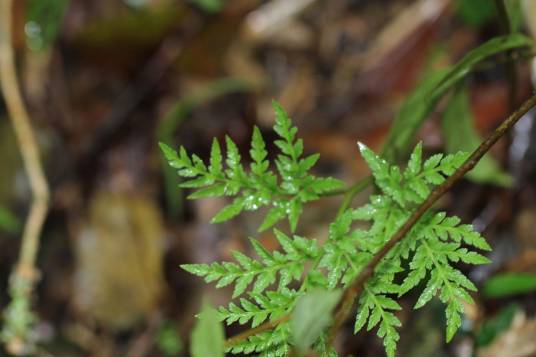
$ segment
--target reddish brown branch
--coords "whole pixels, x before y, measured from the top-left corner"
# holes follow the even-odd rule
[[[403,225],[374,257],[360,273],[351,286],[346,290],[341,304],[335,315],[335,320],[330,332],[330,339],[333,340],[343,323],[347,319],[356,298],[362,293],[365,283],[373,274],[376,268],[381,261],[394,246],[401,241],[427,210],[457,182],[468,172],[475,167],[478,162],[501,137],[524,115],[536,105],[536,95],[535,95],[523,103],[521,107],[508,117],[470,156],[455,173],[446,179],[441,185],[436,187],[424,202],[420,205]]]
[[[364,284],[373,274],[377,266],[390,250],[399,242],[400,242],[427,210],[457,182],[468,172],[475,167],[478,162],[501,137],[524,115],[536,105],[536,94],[521,105],[519,109],[512,114],[477,148],[454,174],[446,179],[444,183],[434,189],[427,199],[419,206],[404,224],[392,237],[384,247],[380,250],[360,273],[352,284],[345,292],[340,306],[335,315],[334,323],[330,331],[330,340],[332,342],[344,322],[348,317],[357,296],[361,294],[364,288]],[[253,329],[249,329],[231,338],[226,341],[226,346],[229,347],[256,334],[272,329],[280,324],[289,320],[290,316],[283,316],[282,318],[263,324]]]

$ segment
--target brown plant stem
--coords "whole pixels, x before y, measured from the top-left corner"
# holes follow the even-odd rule
[[[521,105],[521,107],[512,114],[497,128],[492,133],[469,157],[456,171],[453,175],[449,176],[442,184],[436,187],[428,197],[413,213],[377,254],[373,258],[360,273],[349,288],[345,292],[340,306],[335,315],[335,319],[330,332],[330,339],[332,342],[338,331],[348,316],[356,298],[362,293],[366,281],[373,275],[374,271],[380,262],[395,245],[400,242],[428,209],[458,181],[478,163],[479,161],[500,138],[524,115],[536,105],[536,94]]]
[[[17,297],[30,300],[31,291],[38,275],[34,265],[42,227],[48,210],[49,188],[42,168],[37,144],[21,94],[16,74],[16,69],[13,50],[11,41],[12,37],[11,29],[12,25],[12,0],[0,0],[0,83],[10,119],[15,133],[33,196],[31,205],[22,236],[19,258],[15,269],[12,274],[10,282],[10,291],[13,296],[17,293],[17,286],[26,286]],[[21,345],[11,341],[7,341],[8,346]]]

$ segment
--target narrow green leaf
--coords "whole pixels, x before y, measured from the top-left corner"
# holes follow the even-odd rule
[[[457,299],[453,299],[447,306],[446,311],[447,326],[446,337],[446,342],[450,342],[461,325],[461,316],[463,313],[463,306]]]
[[[294,232],[296,230],[299,218],[303,210],[303,208],[302,204],[299,200],[295,199],[290,202],[289,207],[289,215],[288,215],[291,231]]]
[[[430,94],[449,74],[449,69],[442,69],[430,74],[420,82],[418,86],[411,92],[402,105],[396,117],[390,130],[384,147],[382,156],[386,158],[390,161],[397,159],[404,155],[415,134],[425,119],[431,111],[439,98],[429,98]]]
[[[205,11],[211,13],[216,13],[220,11],[222,9],[223,5],[223,0],[190,0],[190,2],[194,3]]]
[[[312,184],[312,189],[315,193],[320,194],[329,192],[344,188],[345,186],[344,182],[340,180],[330,177],[324,177],[320,178],[315,178]]]
[[[479,146],[482,141],[473,124],[473,117],[470,108],[467,89],[458,89],[453,95],[443,115],[442,124],[443,134],[445,138],[446,148],[448,152],[453,153],[460,151],[471,152]],[[512,183],[512,177],[502,170],[497,162],[490,154],[486,154],[479,162],[467,175],[468,178],[480,183],[490,183],[502,186],[510,186]]]
[[[190,351],[192,357],[205,357],[209,356],[218,357],[225,357],[224,346],[224,329],[222,324],[221,324],[218,312],[214,309],[207,305],[204,305],[192,332]]]
[[[270,209],[258,230],[260,232],[262,232],[266,230],[271,227],[286,216],[286,212],[285,208],[281,207],[275,207],[271,209]]]
[[[382,309],[375,306],[375,307],[372,311],[371,316],[370,314],[369,320],[367,326],[367,331],[369,331],[377,325],[380,321],[382,317],[383,310]]]
[[[365,325],[369,316],[370,310],[365,304],[362,304],[358,310],[354,327],[354,334],[360,331]]]
[[[233,298],[234,299],[238,297],[243,294],[246,290],[249,284],[252,282],[255,275],[251,274],[247,275],[244,275],[236,280],[235,289],[234,287],[232,299]]]
[[[7,232],[12,233],[17,233],[22,229],[22,224],[18,217],[14,215],[11,211],[4,207],[0,206],[0,228]]]
[[[261,176],[267,171],[269,164],[266,158],[269,155],[265,148],[265,143],[262,137],[260,130],[255,126],[253,130],[251,145],[250,155],[253,161],[251,164],[251,168],[252,172],[258,176]]]
[[[488,298],[500,298],[532,292],[536,290],[536,275],[528,273],[502,273],[504,274],[499,274],[492,277],[486,281],[482,289],[482,294]]]
[[[226,162],[229,169],[233,170],[238,166],[240,165],[241,156],[237,147],[233,140],[228,136],[225,136],[226,145],[227,149],[227,155]]]
[[[410,157],[410,159],[408,163],[407,170],[411,176],[417,175],[421,170],[422,162],[422,142],[419,142],[415,147]]]
[[[522,6],[522,2],[528,4],[532,2],[532,0],[528,0],[523,1],[517,0],[504,0],[505,2],[507,12],[510,24],[510,32],[521,32],[525,23],[525,19],[524,17],[527,13],[527,9]]]
[[[241,213],[244,207],[244,199],[240,197],[234,200],[233,203],[226,206],[221,210],[212,218],[211,223],[220,223],[231,219]]]
[[[180,160],[176,151],[166,144],[162,142],[159,142],[159,146],[165,157],[168,162],[169,162],[170,166],[177,168],[181,168],[183,165],[181,164],[181,160]]]
[[[272,105],[275,113],[276,120],[276,124],[274,125],[274,129],[279,136],[287,141],[291,143],[293,138],[291,131],[292,124],[290,119],[288,115],[281,105],[277,101],[272,101]]]
[[[198,190],[194,192],[188,196],[188,199],[197,199],[211,197],[220,197],[225,195],[225,191],[226,185],[222,183],[223,184],[218,184],[214,185]]]
[[[414,309],[419,309],[425,305],[429,301],[433,298],[437,291],[437,290],[441,285],[441,281],[436,277],[432,276],[426,285],[426,286],[420,296],[415,305]]]
[[[273,101],[272,103],[276,118],[274,127],[274,131],[283,139],[274,142],[281,150],[284,155],[288,156],[293,165],[298,165],[298,159],[303,151],[303,141],[299,138],[294,144],[297,128],[292,126],[292,122],[288,115],[279,103]],[[289,172],[289,169],[285,168],[282,172]],[[285,165],[279,164],[280,168],[284,168]],[[277,160],[281,162],[281,159]]]
[[[469,74],[477,63],[495,54],[516,48],[531,46],[532,40],[520,34],[512,34],[494,38],[469,52],[454,66],[436,71],[426,76],[407,98],[403,104],[392,126],[385,144],[382,156],[390,162],[405,155],[415,134],[445,92]]]
[[[304,172],[306,172],[312,168],[316,163],[320,157],[320,154],[312,154],[300,160],[299,165],[300,165],[300,169]]]
[[[435,98],[439,96],[467,75],[477,63],[493,55],[516,48],[532,46],[533,41],[528,37],[518,33],[517,33],[496,37],[489,40],[483,44],[467,53],[450,71],[444,80],[432,94]]]
[[[204,276],[208,273],[210,269],[209,265],[205,264],[182,264],[180,267],[186,271],[192,274],[199,276]]]
[[[184,188],[200,188],[204,186],[211,185],[214,183],[214,179],[210,177],[202,176],[197,178],[189,180],[180,184],[179,187]]]
[[[178,356],[184,348],[180,335],[179,328],[173,322],[169,321],[165,321],[158,329],[155,336],[155,343],[159,350],[167,356]]]
[[[250,241],[253,246],[255,251],[258,255],[263,261],[268,266],[273,264],[273,258],[269,251],[256,240],[250,238]]]
[[[340,299],[341,293],[339,290],[332,291],[318,290],[313,290],[299,298],[291,317],[291,324],[292,338],[295,345],[299,351],[303,352],[310,348],[320,335],[329,325],[331,321],[331,314]]]
[[[482,347],[488,345],[495,340],[495,338],[503,332],[509,329],[514,318],[514,317],[519,310],[519,306],[515,304],[511,304],[501,310],[499,313],[492,317],[485,320],[478,331],[475,337],[477,347]]]
[[[476,265],[487,264],[491,263],[491,260],[484,256],[475,252],[468,252],[461,254],[460,258],[463,262]]]
[[[209,169],[210,173],[216,176],[217,176],[221,175],[222,171],[222,165],[223,157],[222,159],[221,149],[218,140],[214,137],[213,142],[211,148],[210,160],[210,164]]]
[[[459,17],[467,24],[472,26],[477,27],[481,26],[493,20],[497,13],[496,12],[495,6],[493,1],[485,0],[473,0],[469,1],[463,0],[456,0],[455,5],[456,12]]]
[[[374,176],[377,180],[381,180],[388,176],[389,172],[389,167],[386,161],[378,156],[370,149],[364,144],[358,141],[358,146],[362,157],[366,161]]]

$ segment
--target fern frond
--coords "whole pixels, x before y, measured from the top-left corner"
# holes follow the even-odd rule
[[[289,342],[291,333],[290,328],[290,324],[287,322],[279,325],[272,331],[265,332],[251,336],[244,340],[228,348],[227,351],[234,354],[240,354],[238,353],[249,354],[254,353],[261,357],[280,357],[287,356],[291,349]]]
[[[233,256],[238,263],[229,262],[206,264],[185,264],[180,266],[185,270],[193,274],[204,278],[207,283],[217,281],[216,288],[219,288],[234,284],[233,298],[237,297],[244,293],[250,284],[255,280],[252,290],[255,293],[260,293],[278,280],[278,290],[280,291],[294,280],[300,280],[304,271],[306,262],[313,260],[318,256],[318,248],[315,240],[295,236],[291,239],[280,231],[274,230],[276,237],[282,248],[282,252],[278,251],[270,252],[263,247],[260,243],[252,239],[250,241],[260,260],[255,260],[239,252],[234,252]]]
[[[487,250],[489,246],[477,232],[473,231],[471,225],[459,225],[460,220],[456,217],[448,217],[443,213],[438,213],[424,218],[424,222],[417,225],[418,245],[410,264],[410,272],[401,285],[400,296],[415,287],[423,280],[429,272],[430,277],[423,291],[417,301],[415,308],[423,307],[434,295],[438,294],[441,301],[447,305],[447,341],[451,340],[454,334],[461,324],[461,316],[463,312],[463,306],[459,300],[463,300],[469,303],[474,303],[468,291],[476,291],[474,284],[459,271],[451,266],[451,262],[456,263],[460,261],[469,264],[485,264],[490,262],[487,258],[478,253],[460,246],[462,242]]]
[[[465,224],[460,226],[460,219],[455,216],[447,217],[445,212],[438,212],[430,222],[423,227],[423,234],[430,237],[435,236],[442,240],[447,240],[449,237],[456,242],[463,242],[468,245],[487,251],[491,250],[491,248],[484,238],[477,232],[473,230],[475,229],[470,225]]]
[[[396,328],[401,326],[400,320],[394,315],[393,311],[397,311],[401,309],[400,305],[395,301],[384,293],[393,293],[392,289],[381,284],[374,286],[370,286],[370,284],[366,284],[364,291],[360,300],[358,311],[354,328],[354,333],[358,333],[366,324],[369,331],[379,324],[377,335],[382,338],[388,357],[395,356],[396,344],[399,339],[399,335]]]
[[[233,202],[225,207],[211,220],[214,224],[232,219],[243,211],[254,211],[264,207],[271,207],[259,229],[262,232],[287,217],[292,231],[295,231],[302,212],[304,203],[319,199],[321,195],[340,189],[345,186],[343,182],[332,177],[320,178],[309,173],[320,156],[315,154],[302,158],[303,150],[303,141],[296,138],[297,128],[293,126],[288,116],[278,103],[273,102],[276,115],[274,130],[280,138],[273,143],[282,151],[274,162],[280,177],[271,170],[265,143],[259,128],[254,127],[252,136],[250,153],[251,159],[249,174],[244,168],[239,150],[231,138],[225,137],[226,150],[225,163],[220,145],[217,139],[213,140],[208,166],[195,154],[189,155],[184,147],[180,147],[178,153],[165,144],[160,142],[160,147],[170,166],[177,170],[178,175],[188,180],[179,185],[183,188],[196,190],[187,197],[191,199],[228,196],[234,197]]]
[[[431,191],[430,185],[436,185],[440,184],[445,180],[445,176],[451,175],[468,157],[466,153],[460,153],[444,156],[441,154],[434,155],[422,164],[422,142],[417,145],[411,155],[406,169],[403,173],[397,166],[391,165],[385,160],[376,155],[375,153],[363,144],[359,142],[359,147],[362,155],[370,168],[377,184],[383,192],[389,196],[403,208],[413,203],[419,204],[427,198]]]
[[[370,263],[434,189],[465,162],[467,155],[463,153],[448,155],[436,154],[424,161],[422,146],[420,142],[413,151],[405,169],[392,165],[364,145],[359,143],[360,153],[369,166],[379,193],[370,196],[368,203],[361,207],[344,211],[330,224],[327,238],[321,246],[314,240],[295,235],[291,237],[278,230],[273,230],[280,248],[271,252],[257,241],[250,239],[257,258],[252,258],[240,252],[233,252],[234,261],[208,264],[184,264],[182,268],[215,284],[217,288],[233,285],[233,298],[248,294],[218,310],[219,317],[228,324],[249,324],[254,328],[268,321],[273,321],[300,311],[299,298],[317,289],[331,291],[349,287],[365,268],[370,269]],[[377,329],[377,334],[382,340],[388,356],[394,356],[399,336],[400,321],[396,314],[401,308],[395,299],[424,285],[414,307],[419,309],[436,296],[446,305],[447,329],[446,338],[450,341],[461,324],[464,302],[472,303],[471,292],[476,291],[475,285],[456,267],[456,263],[487,264],[489,259],[475,250],[490,250],[488,243],[471,225],[461,224],[458,217],[427,211],[412,227],[403,239],[397,242],[374,267],[373,275],[365,282],[359,301],[354,331]],[[316,177],[309,172],[320,157],[316,154],[303,157],[303,141],[297,138],[297,129],[281,106],[274,102],[275,120],[274,130],[278,137],[274,144],[281,150],[272,166],[261,131],[255,127],[252,136],[248,172],[244,167],[238,147],[229,137],[225,138],[226,152],[224,156],[217,140],[213,140],[208,166],[197,155],[189,155],[182,146],[177,152],[161,143],[162,150],[168,161],[186,181],[181,184],[182,188],[194,189],[191,199],[228,196],[234,199],[213,218],[213,222],[224,222],[245,211],[252,211],[264,207],[268,209],[259,230],[268,229],[282,219],[288,219],[291,231],[295,231],[305,203],[343,186],[337,179]],[[288,355],[296,341],[292,341],[290,324],[286,320],[273,329],[252,335],[228,348],[228,352],[278,357]],[[325,321],[302,349],[312,348],[321,355],[333,357],[338,354],[328,343],[329,320]],[[369,222],[356,229],[357,221]],[[293,282],[302,282],[295,288]]]
[[[351,231],[351,224],[353,220],[353,214],[352,210],[348,210],[336,218],[337,219],[329,226],[328,240],[323,246],[321,259],[318,267],[327,269],[327,288],[331,290],[338,286],[342,277],[344,285],[351,282],[354,276],[358,274],[363,266],[369,261],[371,256],[367,251],[358,251],[358,245],[366,236],[366,232],[358,230]]]
[[[450,340],[460,325],[463,306],[460,301],[473,302],[468,291],[475,291],[476,287],[458,270],[451,265],[460,261],[470,264],[484,264],[490,261],[479,253],[460,246],[463,243],[475,248],[490,250],[489,244],[469,225],[462,225],[456,216],[449,217],[443,212],[434,214],[427,212],[402,240],[385,257],[376,268],[373,278],[368,282],[360,302],[360,306],[356,321],[356,332],[368,323],[369,329],[380,323],[378,335],[383,338],[388,355],[394,355],[398,334],[395,329],[400,322],[389,310],[397,310],[393,300],[385,294],[395,294],[402,295],[415,288],[428,276],[430,277],[414,308],[422,307],[437,293],[441,301],[447,305],[447,340]],[[360,249],[376,253],[408,218],[412,209],[430,195],[434,185],[440,184],[460,166],[465,162],[467,155],[463,153],[444,156],[440,154],[434,155],[424,162],[422,158],[422,146],[420,142],[415,148],[404,172],[379,157],[363,144],[358,145],[363,157],[370,167],[376,182],[381,191],[380,195],[372,196],[369,203],[353,211],[352,219],[371,221],[371,225],[365,237],[360,243]],[[411,258],[409,272],[400,287],[394,284],[396,274],[402,272],[402,260]],[[375,290],[378,285],[381,289]]]
[[[240,299],[240,304],[230,303],[229,308],[220,307],[219,311],[221,320],[226,322],[229,325],[236,322],[242,325],[251,321],[251,326],[256,327],[268,319],[273,320],[286,314],[292,309],[296,300],[299,295],[295,290],[283,289],[279,292],[275,291],[268,291],[264,294],[256,293],[251,293],[250,296],[256,302],[254,303],[244,298]]]

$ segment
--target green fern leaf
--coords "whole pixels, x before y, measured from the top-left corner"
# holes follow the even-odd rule
[[[244,208],[245,204],[245,199],[241,197],[234,199],[233,203],[226,206],[222,209],[212,218],[211,223],[220,223],[231,219],[241,213]]]
[[[234,252],[233,256],[238,264],[231,262],[204,264],[187,264],[180,266],[185,270],[193,274],[204,278],[207,283],[217,281],[216,287],[219,288],[234,284],[233,298],[242,295],[251,283],[253,283],[252,292],[259,294],[278,280],[278,291],[283,291],[293,281],[298,280],[302,277],[305,267],[305,262],[314,260],[318,256],[319,252],[316,241],[297,236],[291,238],[279,231],[275,230],[275,235],[283,250],[282,252],[278,251],[270,252],[263,247],[260,243],[252,239],[250,241],[260,260],[250,258],[239,252]]]
[[[214,138],[211,149],[209,171],[213,176],[221,178],[223,177],[222,172],[222,165],[223,157],[222,159],[221,149],[218,140]]]

